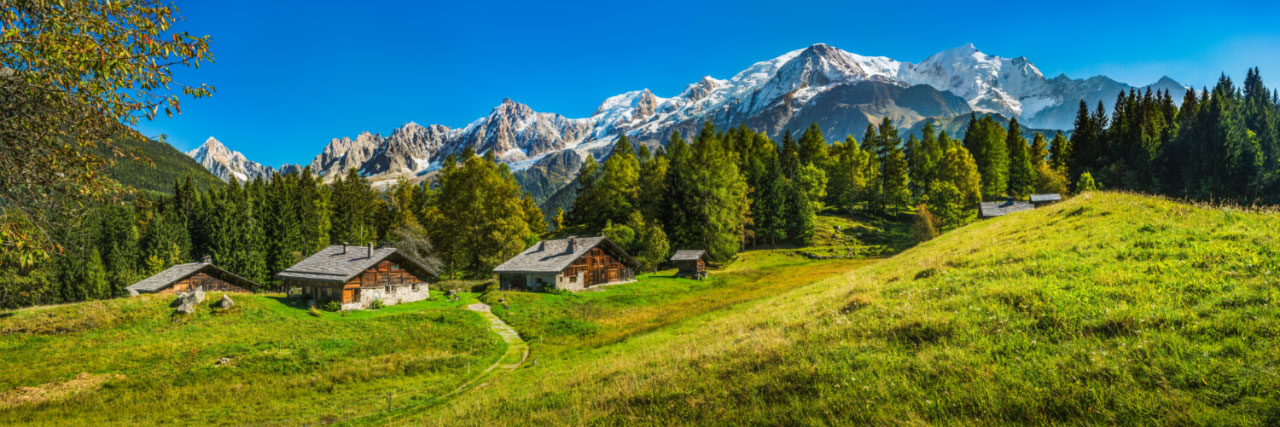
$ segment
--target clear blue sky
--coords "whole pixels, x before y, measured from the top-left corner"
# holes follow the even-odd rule
[[[291,2],[175,0],[186,20],[178,26],[195,34],[209,34],[216,63],[176,75],[184,83],[210,83],[218,89],[213,98],[185,101],[182,116],[139,125],[146,136],[166,135],[174,146],[187,151],[213,136],[254,160],[272,165],[309,162],[330,139],[370,131],[386,133],[408,121],[459,127],[486,114],[506,96],[540,111],[587,117],[605,97],[647,87],[660,96],[672,96],[705,74],[726,79],[749,65],[820,41],[856,53],[917,62],[938,51],[971,42],[986,53],[1009,57],[1026,56],[1050,77],[1063,73],[1075,78],[1104,74],[1126,83],[1147,84],[1166,74],[1187,85],[1210,85],[1223,70],[1239,81],[1247,67],[1257,65],[1271,87],[1280,86],[1280,6],[1275,2],[1196,2],[1168,1],[1117,6],[1108,2],[1064,2],[1054,5],[1023,1],[1001,6],[958,1],[805,2],[801,1],[671,2],[662,0],[574,3],[454,1],[325,1]]]

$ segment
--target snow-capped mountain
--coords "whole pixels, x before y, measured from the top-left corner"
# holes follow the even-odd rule
[[[492,152],[496,158],[525,173],[554,175],[556,179],[538,176],[521,176],[522,182],[561,182],[567,172],[558,169],[575,165],[584,155],[603,156],[623,133],[638,143],[653,146],[664,144],[673,130],[692,135],[707,121],[722,127],[744,124],[775,136],[801,130],[816,121],[830,140],[863,133],[866,126],[887,116],[904,129],[914,128],[929,118],[951,118],[977,111],[1018,118],[1027,128],[1070,129],[1079,102],[1112,104],[1118,92],[1132,87],[1103,76],[1075,80],[1062,75],[1049,80],[1025,57],[1007,58],[985,54],[971,44],[939,52],[917,63],[851,53],[823,44],[817,44],[754,64],[726,80],[705,76],[671,97],[659,97],[646,88],[606,98],[588,118],[569,118],[553,113],[537,111],[507,98],[486,115],[457,130],[441,125],[423,126],[410,122],[384,136],[366,131],[354,137],[335,138],[309,163],[312,171],[330,180],[352,168],[380,183],[403,177],[420,177],[439,167],[447,156],[471,149],[478,153]],[[1171,91],[1176,102],[1186,89],[1166,77],[1147,88]],[[250,171],[218,166],[252,176]]]
[[[233,179],[242,182],[251,180],[257,177],[269,178],[272,173],[272,168],[249,160],[240,152],[231,150],[213,137],[209,137],[202,145],[185,153],[222,180],[229,182]]]

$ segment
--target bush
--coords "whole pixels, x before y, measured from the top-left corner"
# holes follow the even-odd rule
[[[372,310],[377,310],[382,308],[385,306],[381,299],[375,299],[369,304],[368,308]]]
[[[1095,191],[1099,188],[1093,177],[1089,172],[1081,174],[1076,184],[1076,193],[1078,194],[1090,191]]]
[[[927,241],[932,239],[938,235],[937,229],[941,222],[932,214],[927,206],[922,203],[917,206],[917,211],[911,226],[911,231],[914,239],[917,243]]]
[[[314,306],[309,308],[308,313],[311,315],[315,317],[321,317],[321,312],[314,307]]]
[[[327,311],[334,312],[341,311],[341,304],[335,301],[331,301],[323,305],[323,309]]]

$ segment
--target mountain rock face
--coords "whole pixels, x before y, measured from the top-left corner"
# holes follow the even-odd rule
[[[250,181],[257,177],[268,178],[272,175],[273,168],[248,160],[241,152],[230,150],[214,137],[209,137],[202,145],[193,150],[186,153],[216,176],[225,181],[229,182],[233,179],[240,182]]]
[[[1081,99],[1092,107],[1100,101],[1109,109],[1120,91],[1134,88],[1101,75],[1081,80],[1060,76],[1048,79],[1025,57],[1007,58],[985,54],[971,44],[939,52],[917,63],[853,54],[825,44],[817,44],[756,63],[726,80],[704,77],[670,98],[661,98],[645,88],[605,99],[588,118],[569,118],[554,113],[540,112],[506,98],[486,116],[457,129],[439,125],[422,126],[412,122],[393,130],[388,138],[368,131],[352,137],[334,138],[309,165],[313,172],[331,181],[353,167],[376,184],[403,178],[423,179],[449,156],[470,149],[477,153],[493,152],[495,158],[510,165],[527,190],[536,190],[539,199],[549,199],[570,181],[584,156],[605,157],[620,134],[629,136],[635,143],[652,147],[665,144],[673,130],[692,136],[708,121],[722,128],[743,124],[776,137],[786,132],[799,132],[815,121],[831,141],[849,135],[860,136],[868,123],[877,123],[886,116],[903,129],[918,129],[927,119],[952,123],[972,112],[991,113],[1007,118],[1018,118],[1026,128],[1069,129]],[[254,173],[249,166],[231,167],[252,162],[232,160],[205,164],[222,177],[215,167],[250,177]],[[1177,103],[1186,89],[1167,77],[1141,89],[1170,90]]]

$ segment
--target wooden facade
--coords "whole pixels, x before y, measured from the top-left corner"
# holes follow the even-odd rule
[[[701,257],[693,260],[683,260],[673,261],[678,270],[677,277],[691,277],[700,279],[706,276],[706,265],[704,260]]]
[[[248,290],[232,284],[226,281],[209,275],[203,272],[200,272],[174,283],[170,286],[156,291],[156,293],[181,293],[190,291],[198,288],[206,292],[249,292]]]
[[[284,282],[287,287],[298,287],[302,289],[303,294],[312,297],[318,305],[330,302],[337,302],[344,305],[355,304],[362,304],[371,298],[377,299],[390,298],[403,294],[416,295],[426,295],[428,283],[417,274],[403,268],[402,264],[389,260],[383,260],[359,273],[345,282],[327,282],[286,278]]]
[[[600,248],[594,247],[559,273],[564,277],[572,282],[577,280],[581,272],[583,279],[582,286],[586,287],[634,279],[633,271]]]

